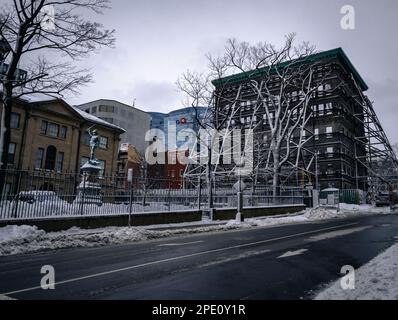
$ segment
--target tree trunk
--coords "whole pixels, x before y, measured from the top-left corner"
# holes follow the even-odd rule
[[[2,196],[5,182],[5,176],[8,163],[8,151],[11,138],[11,131],[10,127],[12,108],[12,88],[11,84],[6,84],[2,86],[4,90],[3,93],[3,107],[1,115],[0,138],[0,150],[1,154],[0,158],[1,162],[0,173],[0,196]]]
[[[280,174],[280,170],[279,166],[280,160],[279,151],[277,150],[275,150],[273,154],[273,198],[275,203],[279,194]]]
[[[207,171],[207,181],[208,189],[209,205],[209,209],[213,209],[213,185],[211,168],[212,158],[212,151],[210,147],[209,150],[208,158]]]

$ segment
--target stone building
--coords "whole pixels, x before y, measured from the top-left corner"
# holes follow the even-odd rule
[[[120,137],[125,131],[121,128],[84,112],[70,105],[61,99],[53,99],[33,102],[27,100],[19,99],[14,101],[11,119],[11,141],[8,154],[9,164],[9,169],[28,171],[41,171],[59,173],[79,173],[81,165],[89,159],[90,153],[89,141],[90,137],[87,132],[88,128],[95,127],[100,137],[100,145],[97,151],[96,155],[102,167],[101,175],[111,175],[115,173],[117,168],[117,160]]]

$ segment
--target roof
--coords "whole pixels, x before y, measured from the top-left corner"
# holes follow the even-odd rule
[[[195,110],[199,112],[202,111],[204,112],[208,109],[204,107],[185,107],[180,109],[174,110],[167,114],[166,117],[168,117],[178,115],[182,115],[194,112]]]
[[[110,123],[95,116],[77,108],[78,107],[71,106],[71,108],[72,108],[82,116],[85,120],[102,125],[113,128],[113,129],[117,129],[122,131],[125,132],[125,129]]]
[[[57,102],[61,103],[70,110],[78,116],[84,120],[101,125],[107,127],[118,130],[124,133],[125,129],[110,123],[95,116],[87,113],[81,110],[76,107],[70,105],[64,100],[60,98],[49,98],[48,96],[38,95],[29,95],[20,100],[29,104],[33,104],[35,105],[48,103]]]
[[[312,63],[318,60],[325,59],[330,59],[334,58],[338,60],[348,72],[352,73],[359,84],[362,90],[365,91],[369,88],[356,69],[348,58],[341,47],[334,49],[310,55],[303,59],[296,61],[303,64],[308,63]],[[216,88],[217,86],[228,83],[229,84],[238,83],[253,77],[254,76],[260,75],[266,70],[270,67],[261,68],[261,69],[240,73],[211,81]],[[283,67],[291,63],[291,61],[287,61],[276,65],[279,67]]]
[[[147,113],[147,112],[130,105],[120,102],[116,100],[110,99],[99,99],[95,100],[82,104],[75,106],[78,108],[83,108],[96,103],[107,103],[105,102],[121,105],[138,111],[143,113]]]

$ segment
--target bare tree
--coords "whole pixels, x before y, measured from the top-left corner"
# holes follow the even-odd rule
[[[74,66],[75,61],[85,57],[103,47],[113,47],[115,41],[114,30],[107,30],[99,23],[86,20],[82,14],[88,13],[101,14],[103,10],[109,8],[109,0],[14,0],[9,4],[3,7],[0,13],[0,38],[8,49],[3,59],[5,63],[5,72],[1,75],[2,97],[3,109],[2,113],[0,142],[1,148],[1,169],[5,169],[8,163],[7,154],[10,141],[10,124],[13,99],[29,94],[34,94],[38,93],[55,97],[77,93],[79,87],[92,81],[92,76],[87,69],[79,69]],[[26,71],[21,78],[22,70]],[[1,189],[4,183],[0,180]]]
[[[299,164],[300,154],[312,136],[304,133],[309,131],[308,126],[312,114],[311,103],[317,91],[322,90],[333,90],[329,88],[320,88],[324,83],[330,72],[322,61],[313,61],[307,58],[316,52],[315,47],[306,42],[296,44],[295,34],[290,34],[285,37],[285,43],[279,48],[269,43],[264,42],[253,45],[233,39],[227,41],[224,54],[217,56],[207,55],[209,66],[209,70],[207,75],[188,72],[181,77],[178,83],[180,90],[184,92],[190,100],[193,107],[206,101],[213,118],[213,128],[231,130],[239,124],[263,134],[262,140],[267,140],[269,145],[267,151],[261,150],[261,161],[257,162],[263,171],[272,174],[274,196],[278,195],[281,170],[287,163],[297,169]],[[241,120],[241,114],[249,103],[252,111],[250,120]],[[241,81],[234,82],[232,77],[228,76],[237,74],[244,76]],[[215,88],[209,88],[211,83],[215,84]],[[264,115],[260,122],[258,115]],[[321,73],[318,68],[324,68]],[[308,170],[308,163],[304,170]]]

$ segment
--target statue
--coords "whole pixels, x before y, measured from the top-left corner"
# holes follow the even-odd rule
[[[81,211],[82,215],[84,211],[84,204],[96,204],[100,207],[102,205],[101,188],[101,184],[97,181],[101,166],[95,155],[96,150],[99,146],[100,139],[97,130],[93,129],[93,126],[89,128],[88,127],[87,132],[90,136],[90,158],[81,168],[82,174],[82,178],[78,188],[79,193],[75,201],[80,204]]]
[[[91,148],[90,157],[90,162],[94,162],[93,163],[97,162],[97,160],[95,156],[95,152],[96,150],[99,146],[99,138],[97,130],[95,129],[91,131],[91,129],[94,127],[90,127],[87,131],[91,138],[90,139],[90,150]]]

